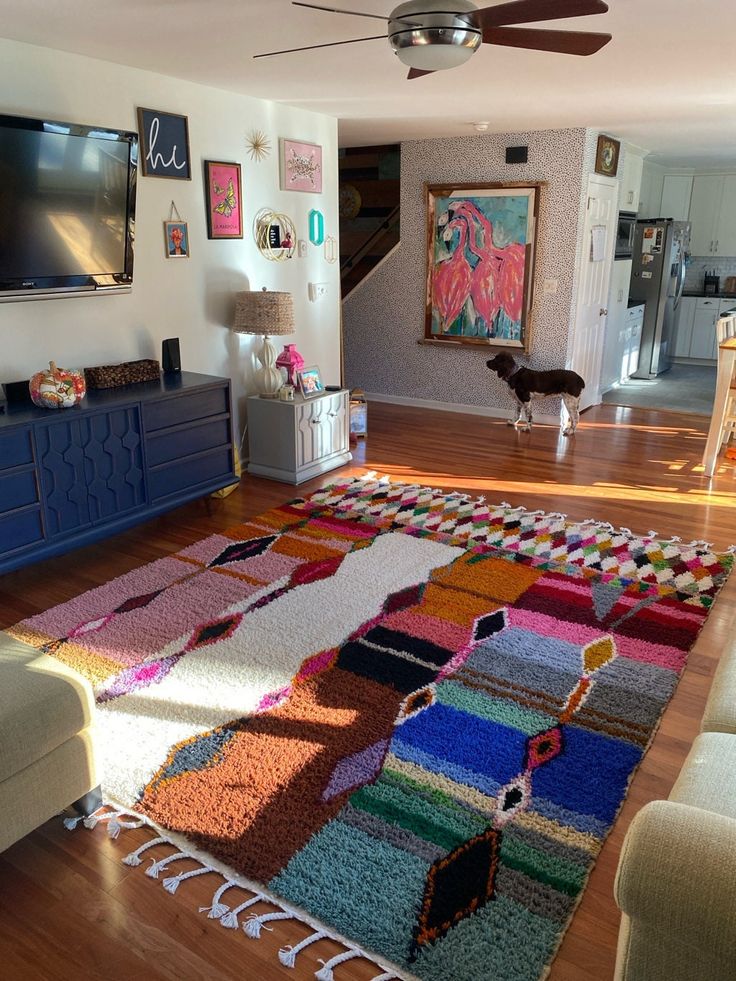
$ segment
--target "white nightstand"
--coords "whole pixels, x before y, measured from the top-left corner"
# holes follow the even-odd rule
[[[344,389],[336,392],[327,392],[309,400],[297,394],[293,402],[289,402],[252,396],[247,399],[249,454],[248,473],[297,484],[349,462],[352,458],[349,448],[349,391]]]

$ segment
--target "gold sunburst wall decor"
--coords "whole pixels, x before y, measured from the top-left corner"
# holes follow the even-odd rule
[[[259,130],[252,130],[246,138],[246,144],[251,159],[258,162],[263,160],[268,157],[271,151],[271,145],[265,133]]]

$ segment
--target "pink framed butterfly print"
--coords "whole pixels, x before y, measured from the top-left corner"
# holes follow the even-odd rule
[[[208,239],[222,239],[243,238],[243,232],[241,178],[241,164],[204,160],[207,212]]]

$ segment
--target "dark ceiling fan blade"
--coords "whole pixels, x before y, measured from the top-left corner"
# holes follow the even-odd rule
[[[431,70],[422,70],[414,68],[411,68],[407,76],[409,80],[435,73]]]
[[[310,3],[302,2],[302,0],[292,0],[292,5],[334,13],[342,14],[365,17],[387,21],[390,19],[386,16],[370,13],[364,13],[340,8],[328,7]]]
[[[481,9],[472,14],[473,20],[484,30],[495,27],[606,13],[609,6],[602,0],[513,0],[510,2]]]
[[[305,2],[302,0],[292,0],[292,5],[333,13],[364,17],[381,20],[387,23],[391,18],[387,16],[344,9],[324,6]],[[402,18],[395,18],[395,19],[419,28],[420,24],[406,21]]]
[[[252,57],[255,59],[269,57],[290,53],[305,51],[333,46],[337,46],[373,40],[386,40],[386,35],[378,35],[369,37],[312,45],[257,54]]]
[[[483,31],[483,43],[583,56],[593,55],[612,39],[611,34],[529,29],[520,29],[508,27],[490,28]]]

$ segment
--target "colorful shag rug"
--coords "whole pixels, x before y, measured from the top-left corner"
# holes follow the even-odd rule
[[[572,524],[562,516],[509,508],[425,488],[366,479],[339,483],[199,542],[15,626],[11,633],[73,666],[94,683],[99,707],[99,738],[106,799],[145,820],[224,876],[209,914],[255,938],[270,919],[303,918],[316,932],[280,954],[285,967],[324,933],[346,939],[347,950],[316,973],[328,981],[339,966],[367,949],[388,977],[416,977],[426,981],[534,981],[544,975],[711,605],[730,570],[734,555],[714,553],[705,543],[664,542],[592,522]],[[253,899],[230,911],[225,901],[232,882],[251,883],[259,896],[275,897],[276,912],[245,918]],[[169,892],[197,869],[163,881]],[[155,863],[154,876],[174,859]]]

